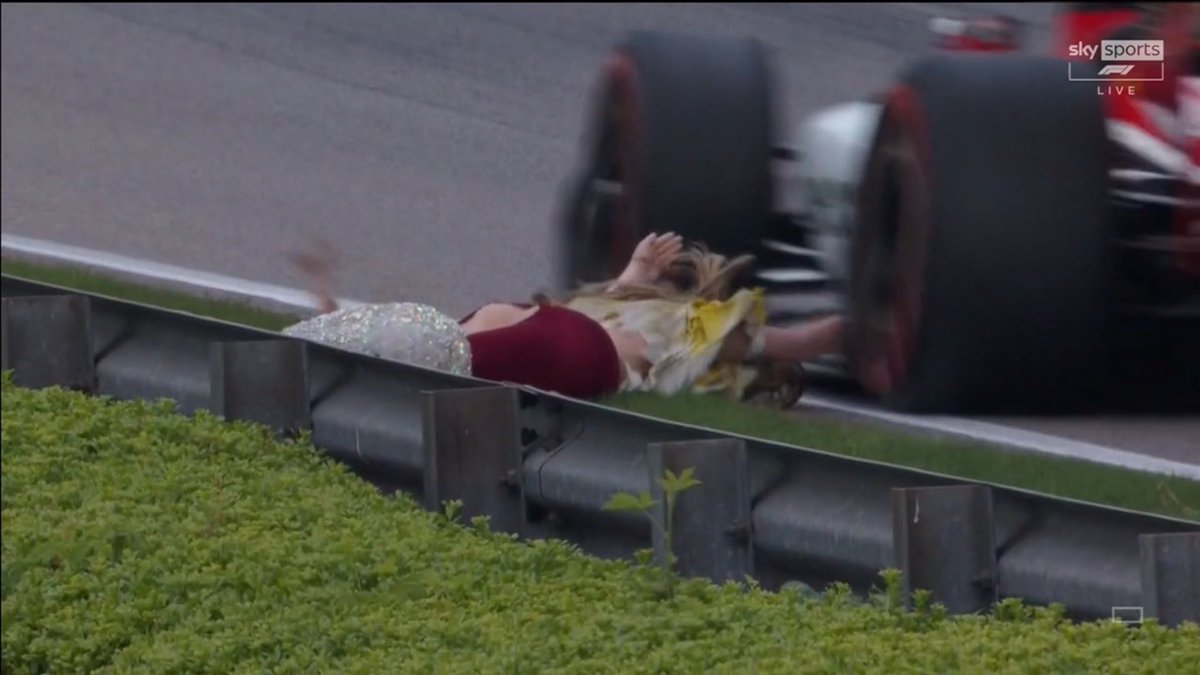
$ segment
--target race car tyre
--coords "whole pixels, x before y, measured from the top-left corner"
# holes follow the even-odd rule
[[[612,52],[603,72],[583,170],[569,185],[561,232],[567,285],[604,279],[618,274],[638,241],[650,232],[673,231],[729,256],[750,252],[767,225],[774,201],[771,171],[772,103],[767,58],[761,43],[751,39],[724,39],[652,32],[634,32]]]
[[[1109,202],[1103,103],[1091,86],[1068,81],[1066,65],[1058,60],[1010,56],[955,55],[934,57],[914,64],[884,96],[884,111],[866,163],[858,197],[848,300],[847,361],[862,385],[893,409],[909,412],[946,413],[1065,410],[1087,404],[1088,393],[1104,379],[1115,271],[1113,225]]]

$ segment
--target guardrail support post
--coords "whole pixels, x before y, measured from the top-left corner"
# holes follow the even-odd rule
[[[685,577],[705,577],[715,582],[740,581],[753,574],[753,548],[750,483],[747,449],[742,439],[717,439],[652,444],[648,446],[647,459],[652,497],[656,503],[655,515],[659,523],[666,527],[666,495],[659,481],[668,469],[678,476],[691,467],[699,484],[679,494],[673,510],[670,547],[676,558],[676,572]],[[660,564],[666,561],[669,550],[662,528],[653,529],[653,549]]]
[[[23,387],[35,389],[57,386],[93,394],[98,386],[92,341],[90,303],[85,295],[9,296],[3,299],[0,314],[0,345],[2,369],[13,371],[13,382]]]
[[[427,510],[440,511],[446,501],[458,500],[462,502],[461,517],[465,522],[476,516],[488,516],[492,531],[523,535],[527,524],[518,415],[518,391],[507,387],[482,387],[466,389],[424,392],[423,444],[424,448],[424,505]]]
[[[1176,627],[1186,621],[1200,622],[1200,532],[1140,535],[1139,540],[1140,545],[1142,604],[1145,618],[1154,617],[1164,626]]]
[[[213,343],[210,347],[210,404],[212,412],[230,421],[243,421],[264,424],[282,436],[311,428],[311,416],[306,352],[304,343],[297,340],[263,340]]]
[[[996,555],[992,495],[988,486],[963,485],[893,489],[893,542],[896,567],[902,572],[904,600],[911,607],[913,590],[928,590],[932,595],[932,601],[944,604],[949,613],[962,614],[988,610],[998,597],[995,586]]]

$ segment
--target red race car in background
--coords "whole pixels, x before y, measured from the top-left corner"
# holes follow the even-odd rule
[[[614,51],[605,67],[583,168],[572,184],[561,230],[568,282],[609,276],[647,231],[676,231],[727,254],[755,253],[759,264],[745,283],[765,287],[774,322],[823,311],[842,311],[851,319],[843,357],[825,365],[842,371],[894,410],[941,413],[1053,409],[1081,402],[1103,381],[1131,328],[1152,325],[1175,338],[1180,368],[1200,361],[1200,12],[1193,3],[1078,3],[1059,6],[1051,56],[1022,54],[1022,24],[1005,16],[931,22],[937,53],[913,62],[890,88],[871,97],[822,110],[802,122],[790,143],[775,144],[770,68],[765,48],[757,41],[636,32]]]

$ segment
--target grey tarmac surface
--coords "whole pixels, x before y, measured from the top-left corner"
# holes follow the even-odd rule
[[[326,238],[342,252],[339,293],[364,300],[403,299],[428,302],[460,316],[487,300],[525,298],[554,280],[552,232],[564,183],[577,164],[591,91],[606,50],[628,29],[652,28],[759,37],[772,49],[781,100],[780,135],[807,112],[878,91],[912,58],[930,47],[926,24],[932,16],[999,10],[1028,20],[1034,50],[1049,40],[1050,5],[897,3],[890,4],[704,5],[2,5],[2,59],[2,219],[5,232],[287,286],[303,285],[282,252],[314,238]],[[1065,431],[1155,452],[1157,428],[1196,438],[1194,426],[1093,419],[1067,422]]]

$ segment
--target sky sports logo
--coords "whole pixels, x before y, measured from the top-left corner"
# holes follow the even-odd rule
[[[1104,40],[1099,45],[1080,42],[1068,47],[1068,73],[1070,81],[1121,82],[1148,82],[1163,81],[1165,73],[1163,60],[1165,51],[1163,40]],[[1093,62],[1098,60],[1104,64],[1098,70],[1091,62],[1085,67],[1079,61]]]

